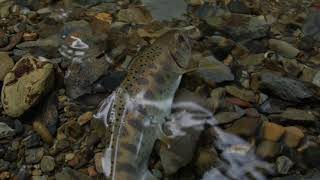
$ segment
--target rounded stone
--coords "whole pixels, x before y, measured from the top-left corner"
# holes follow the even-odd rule
[[[55,168],[55,161],[53,157],[49,156],[44,156],[41,161],[40,166],[42,171],[45,172],[50,172],[54,170]]]
[[[285,127],[285,134],[284,141],[287,146],[291,148],[293,148],[297,147],[303,138],[304,137],[304,133],[299,128],[292,126],[288,127]]]
[[[18,117],[38,102],[41,97],[52,87],[54,80],[54,72],[53,65],[49,63],[40,61],[32,56],[25,56],[19,60],[10,72],[6,75],[3,83],[3,87],[1,95],[1,99],[5,113],[12,117]]]
[[[12,59],[11,59],[7,53],[1,52],[0,53],[0,81],[3,81],[7,73],[14,67],[14,63]]]
[[[273,123],[269,122],[265,122],[267,123],[264,123],[263,130],[263,137],[265,140],[269,140],[275,142],[279,140],[284,133],[285,131],[284,127],[280,125]]]

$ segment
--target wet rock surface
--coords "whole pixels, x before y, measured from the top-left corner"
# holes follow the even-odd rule
[[[232,0],[228,1],[200,0],[143,0],[139,1],[119,0],[95,0],[19,1],[0,0],[0,84],[1,92],[0,115],[0,179],[25,179],[44,180],[53,179],[78,180],[105,179],[103,158],[111,136],[111,126],[106,127],[105,122],[95,116],[104,99],[121,84],[134,57],[169,29],[178,29],[184,31],[189,38],[192,49],[191,62],[187,68],[173,103],[187,105],[189,108],[172,108],[172,114],[167,117],[165,125],[170,127],[172,137],[156,144],[151,156],[146,159],[150,172],[159,179],[175,180],[248,179],[261,179],[260,175],[270,179],[319,179],[320,149],[319,107],[320,93],[320,6],[318,0],[284,1]],[[162,85],[162,76],[156,85]],[[149,66],[146,70],[152,72]]]

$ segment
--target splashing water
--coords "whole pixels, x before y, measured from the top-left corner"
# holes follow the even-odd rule
[[[89,45],[83,41],[79,38],[71,35],[72,36],[68,37],[72,42],[68,44],[66,43],[62,45],[61,46],[58,50],[61,55],[67,59],[73,61],[71,62],[81,63],[83,59],[84,59],[86,54],[89,49]],[[65,36],[64,38],[66,38]]]
[[[170,137],[173,138],[187,135],[189,129],[200,131],[205,130],[205,125],[213,126],[216,136],[214,141],[215,147],[221,152],[220,157],[222,161],[221,165],[208,171],[203,175],[202,180],[225,179],[247,179],[254,178],[260,180],[266,179],[262,172],[258,171],[259,169],[272,174],[271,166],[268,163],[258,159],[254,153],[253,146],[238,136],[225,132],[223,130],[216,126],[217,122],[212,113],[205,108],[193,102],[173,102],[173,99],[167,99],[160,101],[153,101],[144,98],[144,92],[140,92],[137,96],[131,97],[126,94],[126,101],[125,111],[135,112],[139,113],[137,109],[140,105],[147,106],[151,106],[159,109],[160,110],[164,110],[169,107],[171,107],[172,113],[168,116],[168,120],[165,124],[168,128],[171,134]],[[103,120],[107,127],[112,128],[115,126],[108,127],[114,120],[112,117],[113,102],[117,97],[118,87],[117,91],[113,92],[103,103],[95,117]],[[106,177],[109,176],[112,170],[111,162],[112,158],[116,160],[116,152],[114,157],[112,157],[112,150],[110,145],[105,151],[105,155],[102,161]],[[117,146],[116,144],[115,151],[117,152]],[[151,121],[148,125],[153,125]]]

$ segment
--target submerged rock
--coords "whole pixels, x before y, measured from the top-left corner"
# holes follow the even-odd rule
[[[288,173],[290,169],[294,164],[288,157],[284,156],[281,156],[277,158],[276,162],[276,166],[278,173],[283,174],[288,174]]]
[[[14,135],[15,135],[15,130],[14,130],[7,125],[6,123],[0,122],[0,139],[10,137]]]
[[[0,81],[3,81],[5,77],[6,74],[14,67],[14,63],[12,59],[11,59],[7,53],[0,52]]]
[[[119,21],[127,22],[128,23],[145,24],[149,23],[152,21],[152,17],[151,16],[147,10],[143,9],[143,7],[130,7],[127,9],[123,9],[118,12],[117,16]]]
[[[267,94],[269,93],[279,97],[284,100],[296,102],[300,102],[307,99],[311,98],[313,95],[312,91],[305,86],[302,82],[292,79],[280,76],[275,74],[269,73],[265,73],[261,75],[261,80],[259,84],[259,89],[263,91]]]
[[[197,72],[201,78],[203,78],[206,82],[211,83],[220,83],[226,81],[232,81],[234,80],[234,76],[231,71],[230,68],[221,62],[217,60],[213,57],[212,56],[210,57],[206,57],[200,60],[199,66],[199,70],[197,70]]]
[[[67,167],[68,168],[64,168],[61,172],[55,174],[55,178],[61,180],[92,180],[92,178],[88,176],[87,175],[80,172]]]
[[[4,85],[2,89],[1,99],[5,113],[13,117],[17,117],[21,115],[40,100],[40,98],[48,92],[52,86],[54,82],[54,74],[53,65],[46,62],[42,62],[35,58],[31,56],[27,56],[22,58],[17,62],[12,71],[7,74],[4,80]]]
[[[160,20],[160,21],[164,20],[181,19],[184,14],[185,12],[186,14],[187,7],[187,3],[183,0],[159,0],[155,1],[151,0],[142,0],[142,2],[150,12],[154,19]]]
[[[270,39],[269,42],[270,49],[275,51],[277,52],[284,57],[289,58],[295,58],[299,55],[300,51],[296,48],[293,45],[281,40],[274,39]]]
[[[215,15],[205,18],[206,22],[212,27],[217,30],[231,36],[234,40],[240,40],[255,39],[259,38],[264,37],[266,36],[269,30],[269,25],[265,20],[263,16],[256,16],[243,14],[231,13],[222,13],[224,14]]]

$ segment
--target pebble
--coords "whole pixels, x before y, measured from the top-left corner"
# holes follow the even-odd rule
[[[94,157],[95,163],[95,167],[98,173],[103,173],[103,169],[102,164],[103,153],[101,152],[97,153],[96,153]]]
[[[12,59],[8,54],[9,53],[1,52],[0,53],[0,81],[3,81],[7,73],[14,67],[14,63]]]
[[[244,108],[252,107],[252,106],[249,102],[242,100],[238,98],[227,98],[226,97],[225,102],[229,104],[237,105]]]
[[[219,160],[219,158],[218,154],[213,147],[208,147],[210,148],[200,148],[197,153],[195,163],[196,169],[198,174],[202,174],[204,173],[213,167],[218,164]]]
[[[130,7],[127,9],[122,9],[118,12],[117,16],[119,21],[130,23],[143,24],[145,24],[151,22],[152,18],[148,11],[147,11],[141,7]]]
[[[30,134],[32,135],[28,136],[22,140],[21,144],[25,146],[23,147],[29,148],[36,147],[40,145],[41,143],[40,137],[36,134]]]
[[[279,174],[288,174],[289,171],[294,164],[288,157],[284,156],[279,156],[276,160],[276,167]]]
[[[70,168],[65,168],[60,172],[55,174],[55,178],[58,180],[93,180],[93,179],[85,174],[78,171],[74,170]]]
[[[27,164],[34,164],[40,162],[40,161],[42,158],[44,154],[44,148],[40,147],[42,148],[37,148],[29,149],[25,150],[25,160]]]
[[[305,86],[302,82],[284,77],[275,74],[269,73],[263,73],[261,76],[261,80],[259,84],[259,89],[266,93],[267,94],[271,94],[279,97],[284,100],[295,102],[301,102],[301,101],[312,97],[313,95],[312,91]]]
[[[31,33],[24,33],[23,36],[23,40],[26,41],[33,41],[37,40],[38,36],[38,34],[33,32]]]
[[[78,155],[75,155],[72,159],[68,161],[68,165],[72,167],[74,167],[80,163],[80,159]]]
[[[199,70],[197,70],[197,72],[201,78],[209,84],[220,83],[227,81],[232,81],[234,80],[234,76],[229,67],[216,59],[212,56],[208,56],[210,57],[199,57],[195,60],[199,61]]]
[[[7,171],[3,171],[5,172],[1,172],[0,175],[0,179],[3,180],[9,179],[11,177],[11,173]]]
[[[283,112],[280,114],[281,118],[289,120],[310,122],[314,121],[313,122],[318,120],[318,119],[315,115],[315,113],[309,110],[304,110],[293,108],[288,108]]]
[[[41,176],[42,175],[42,171],[39,169],[36,169],[32,170],[32,174],[31,172],[32,176]]]
[[[318,168],[319,170],[320,166],[320,148],[319,146],[316,146],[312,147],[308,147],[303,153],[303,157],[302,161],[308,165],[312,167]]]
[[[266,141],[267,140],[275,142],[279,141],[280,139],[283,135],[285,131],[285,128],[282,126],[275,123],[269,122],[265,122],[263,126],[263,137]]]
[[[226,86],[225,88],[227,92],[233,96],[237,97],[245,101],[250,102],[254,102],[252,103],[256,102],[256,98],[257,100],[255,93],[252,91],[247,90],[245,89],[241,89],[235,86]]]
[[[87,172],[88,170],[88,174],[90,177],[94,177],[97,176],[97,170],[96,172],[95,167],[91,166],[89,168],[88,166]]]
[[[0,122],[0,139],[14,136],[15,135],[15,131],[6,124],[7,123]]]
[[[314,76],[312,80],[312,83],[318,86],[319,88],[320,86],[320,71],[318,71]]]
[[[83,114],[78,118],[78,122],[80,126],[82,126],[90,121],[93,117],[93,113],[91,112],[87,112]]]
[[[220,112],[215,115],[215,118],[219,124],[223,124],[233,122],[233,121],[238,119],[245,115],[245,111],[239,111],[237,112]]]
[[[2,159],[0,159],[0,171],[3,171],[8,170],[10,163]]]
[[[154,19],[159,21],[163,21],[167,20],[169,21],[175,19],[183,19],[183,15],[186,13],[187,9],[187,3],[183,0],[174,0],[176,1],[168,0],[157,1],[149,0],[143,0],[141,1],[143,4],[151,14]]]
[[[41,170],[44,172],[50,172],[54,170],[55,168],[55,161],[53,157],[49,156],[44,156],[41,161],[40,164]]]
[[[230,132],[239,135],[248,137],[251,136],[255,135],[258,131],[260,127],[262,124],[262,122],[260,118],[243,117],[235,121],[231,127],[226,129],[227,132]]]
[[[32,180],[48,180],[48,176],[46,175],[42,176],[32,176]]]
[[[284,141],[287,146],[291,148],[294,148],[298,146],[301,141],[304,137],[304,133],[299,128],[292,126],[288,126],[290,127],[285,127],[285,132]]]
[[[65,160],[68,161],[72,160],[75,156],[75,154],[73,153],[69,153],[65,154]]]
[[[284,57],[289,58],[295,58],[299,55],[300,51],[292,45],[284,41],[275,39],[270,39],[269,41],[269,45],[270,49],[275,51],[277,52]]]
[[[33,123],[33,127],[34,131],[36,131],[42,139],[45,142],[51,145],[52,143],[53,145],[53,140],[54,140],[51,134],[47,128],[42,122],[38,121],[34,121]]]
[[[265,140],[261,142],[257,147],[256,151],[257,155],[261,157],[262,158],[272,158],[276,156],[280,151],[280,145],[278,143],[266,140]]]

